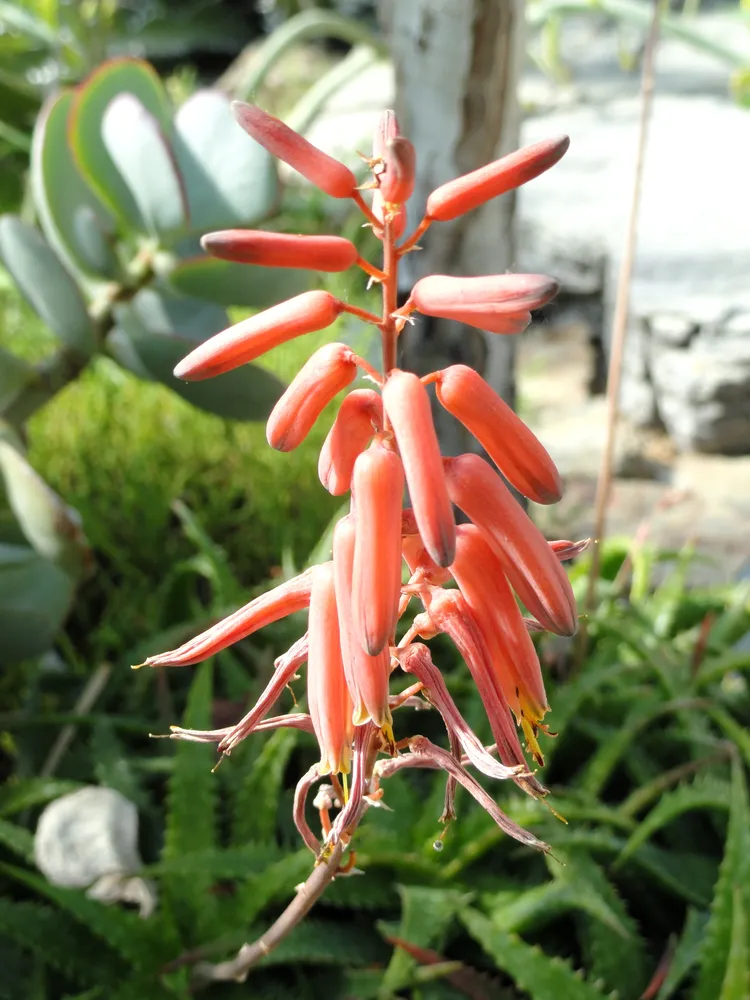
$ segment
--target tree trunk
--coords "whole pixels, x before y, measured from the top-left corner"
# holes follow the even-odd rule
[[[442,183],[483,165],[518,147],[520,117],[517,96],[517,82],[523,55],[523,0],[380,0],[381,21],[388,34],[396,72],[397,110],[402,131],[416,146],[419,176],[409,207],[410,229],[420,221],[428,193]],[[405,294],[417,278],[429,273],[468,275],[503,273],[514,263],[514,195],[509,193],[450,223],[435,223],[421,240],[422,250],[406,256],[402,269]],[[461,361],[477,369],[512,406],[514,399],[514,338],[483,333],[463,325],[421,317],[402,334],[402,364],[421,374]],[[439,429],[444,451],[449,454],[467,450],[468,442],[454,421],[442,420]]]

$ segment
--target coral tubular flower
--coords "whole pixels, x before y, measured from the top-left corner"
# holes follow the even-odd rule
[[[403,461],[414,514],[421,538],[428,553],[439,566],[450,566],[455,554],[455,519],[445,480],[445,476],[427,392],[417,376],[409,372],[397,371],[392,373],[383,390],[383,402],[386,413],[390,420]]]
[[[321,483],[331,494],[337,496],[346,493],[350,488],[355,461],[374,435],[383,428],[383,409],[381,396],[373,390],[357,389],[348,394],[342,403],[331,429],[324,442],[319,457],[318,472]]]
[[[191,381],[206,379],[223,373],[256,359],[278,345],[305,334],[323,329],[332,324],[345,307],[338,299],[324,291],[308,291],[263,311],[215,335],[195,349],[174,368],[175,377]]]
[[[488,718],[501,760],[508,766],[525,766],[525,759],[507,702],[492,666],[491,655],[481,630],[462,595],[454,591],[437,589],[426,595],[424,601],[427,611],[426,621],[435,631],[444,632],[453,642],[467,666],[479,693]],[[419,616],[415,621],[415,628],[421,622]],[[430,631],[426,630],[425,638],[430,637]]]
[[[272,448],[285,452],[293,450],[304,440],[324,408],[334,399],[336,395],[353,381],[357,373],[356,357],[351,349],[343,344],[334,343],[324,346],[314,353],[297,375],[273,408],[267,423],[267,439]]]
[[[378,727],[390,726],[392,720],[389,705],[390,651],[386,645],[376,656],[370,656],[362,647],[355,634],[352,606],[353,573],[356,531],[354,518],[348,514],[336,524],[333,541],[333,559],[336,597],[339,619],[341,650],[345,675],[354,706],[353,723],[358,726],[370,720]]]
[[[344,673],[340,644],[338,616],[335,592],[333,564],[329,562],[315,567],[312,586],[308,635],[308,706],[321,753],[319,774],[349,772],[351,759],[352,725],[352,704]]]
[[[349,507],[334,528],[331,560],[277,586],[178,648],[147,659],[150,667],[198,663],[283,617],[309,608],[307,631],[283,654],[259,699],[235,725],[207,731],[173,727],[170,737],[213,745],[227,755],[249,734],[289,727],[317,737],[319,757],[297,783],[292,818],[303,841],[316,856],[316,866],[292,904],[260,942],[245,946],[230,967],[243,974],[295,925],[334,877],[353,871],[355,831],[369,808],[385,804],[383,782],[407,767],[439,769],[446,777],[442,823],[455,819],[454,798],[460,783],[506,835],[544,852],[550,848],[508,818],[469,771],[512,783],[539,800],[548,793],[529,767],[544,764],[538,739],[549,708],[539,657],[528,633],[545,630],[571,636],[578,626],[574,596],[562,563],[583,553],[589,541],[546,541],[490,463],[474,453],[443,459],[434,426],[428,385],[433,382],[439,403],[466,428],[512,485],[538,504],[560,499],[561,479],[544,447],[479,374],[460,363],[420,377],[398,368],[398,339],[414,310],[498,334],[518,334],[559,289],[556,280],[542,275],[425,276],[402,298],[399,265],[434,221],[449,221],[538,176],[561,158],[568,146],[567,136],[537,143],[439,187],[429,197],[424,218],[404,237],[415,174],[415,151],[391,110],[380,116],[370,157],[363,157],[372,176],[358,186],[353,171],[256,106],[234,102],[235,117],[252,138],[334,198],[350,198],[383,246],[379,263],[363,260],[353,242],[339,237],[228,230],[206,234],[202,247],[215,257],[242,265],[338,272],[354,266],[378,287],[382,305],[376,312],[323,291],[307,291],[230,327],[197,348],[175,368],[176,377],[199,380],[227,372],[298,336],[327,328],[344,312],[369,324],[381,337],[382,363],[360,357],[343,343],[330,343],[315,351],[290,384],[267,419],[267,442],[283,452],[299,446],[327,406],[362,372],[372,385],[345,394],[319,455],[320,483],[335,497],[351,491]],[[495,744],[485,747],[456,706],[426,643],[442,635],[449,637],[467,667],[484,709]],[[445,726],[445,749],[423,736],[394,731],[398,711],[431,707],[438,710]],[[295,710],[268,718],[284,690],[305,670],[309,714]],[[400,626],[399,621],[418,600],[422,608]],[[457,526],[454,505],[473,522]],[[329,773],[333,777],[310,796],[314,785]],[[314,832],[309,806],[319,814]],[[406,486],[412,506],[403,508]],[[403,680],[390,690],[392,675]]]
[[[141,666],[161,667],[166,666],[185,666],[201,662],[252,634],[264,626],[307,608],[310,602],[312,579],[312,570],[308,570],[256,598],[206,631],[177,648],[148,658]]]
[[[201,238],[201,245],[206,252],[217,258],[240,263],[270,267],[293,268],[307,268],[329,273],[340,272],[348,269],[356,263],[358,256],[356,247],[349,240],[335,236],[298,235],[245,230],[225,230],[207,234]]]
[[[440,372],[436,380],[436,391],[439,402],[471,432],[510,483],[523,495],[539,504],[551,504],[560,500],[562,493],[562,482],[552,459],[534,435],[514,412],[475,370],[463,365],[454,365]]]
[[[514,499],[499,477],[483,459],[476,455],[468,454],[444,460],[449,492],[452,500],[482,531],[498,557],[513,588],[532,615],[548,630],[563,635],[573,635],[578,627],[575,600],[569,581],[556,556],[540,532]]]
[[[348,167],[314,146],[284,123],[256,106],[234,100],[231,107],[236,120],[251,137],[274,156],[291,166],[313,184],[334,198],[350,198],[357,187],[356,177]]]
[[[429,219],[437,221],[449,221],[474,209],[486,202],[535,178],[558,162],[568,149],[570,139],[566,136],[562,136],[525,147],[481,168],[441,185],[431,193],[427,200],[426,215]]]
[[[537,760],[541,762],[541,754],[536,739],[536,728],[548,710],[547,700],[538,657],[499,560],[476,525],[459,525],[457,532],[457,554],[451,571],[490,648],[497,678],[506,699],[523,729],[529,746]]]
[[[377,655],[389,642],[395,630],[401,586],[401,515],[404,480],[402,459],[381,437],[358,457],[354,465],[353,486],[355,528],[355,543],[352,594],[355,636],[364,649],[372,656]]]

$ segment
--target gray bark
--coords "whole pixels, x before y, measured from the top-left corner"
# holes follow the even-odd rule
[[[520,115],[516,89],[523,51],[523,5],[521,0],[380,0],[381,21],[388,34],[396,72],[398,115],[402,132],[410,138],[417,150],[418,178],[408,209],[411,229],[422,216],[428,193],[442,183],[472,170],[518,147]],[[430,273],[469,275],[501,273],[513,267],[515,251],[514,196],[509,193],[450,223],[434,223],[420,242],[423,249],[407,256],[402,267],[405,294],[417,278]],[[458,324],[420,317],[402,336],[402,364],[420,374],[461,361],[477,369],[512,406],[514,399],[514,338],[489,334]],[[442,423],[439,429],[445,452],[452,455],[470,446],[453,421]]]

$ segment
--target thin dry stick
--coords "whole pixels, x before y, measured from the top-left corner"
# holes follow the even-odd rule
[[[645,49],[642,75],[639,132],[630,210],[623,257],[619,274],[613,322],[608,379],[608,407],[605,445],[600,465],[595,503],[595,523],[591,565],[578,640],[576,667],[580,666],[586,654],[588,644],[587,617],[594,605],[597,581],[600,573],[601,547],[606,531],[606,520],[613,475],[613,459],[619,413],[619,401],[623,358],[629,309],[630,291],[637,239],[637,230],[648,129],[654,86],[654,67],[659,28],[661,5],[659,0],[653,0],[653,14]]]
[[[112,667],[108,664],[102,664],[90,677],[74,707],[74,715],[85,715],[91,710],[103,691],[109,679]],[[41,777],[47,778],[52,777],[63,757],[69,748],[75,736],[77,728],[76,723],[69,723],[61,729],[40,771]]]

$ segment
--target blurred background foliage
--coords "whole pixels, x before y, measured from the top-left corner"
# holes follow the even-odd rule
[[[181,639],[326,551],[338,505],[317,483],[317,452],[331,419],[323,419],[299,450],[283,456],[267,448],[262,420],[279,388],[331,331],[279,348],[244,373],[238,412],[227,413],[227,391],[181,399],[156,341],[183,353],[187,300],[194,340],[303,287],[291,272],[263,285],[196,262],[198,233],[234,224],[347,235],[368,252],[368,233],[317,196],[281,186],[274,167],[257,160],[248,169],[267,178],[226,212],[181,154],[180,114],[207,98],[211,121],[224,98],[206,88],[217,82],[236,96],[254,96],[289,119],[309,122],[341,75],[340,56],[361,46],[381,54],[373,2],[169,0],[0,0],[0,209],[0,364],[0,635],[0,924],[1,998],[154,998],[191,996],[194,958],[227,956],[278,914],[311,866],[290,821],[294,782],[313,760],[312,740],[294,732],[250,739],[213,775],[210,748],[148,739],[181,718],[194,727],[233,722],[264,686],[277,655],[303,630],[298,620],[272,626],[196,671],[131,674],[128,665]],[[748,765],[750,588],[744,582],[698,591],[685,583],[693,555],[613,539],[604,552],[604,575],[586,662],[576,667],[569,644],[542,637],[558,737],[545,743],[553,805],[568,825],[536,802],[493,787],[507,813],[553,845],[554,858],[541,858],[502,838],[483,813],[459,798],[459,820],[441,829],[443,782],[430,774],[400,775],[386,789],[391,812],[372,810],[358,836],[361,875],[337,881],[314,914],[243,986],[215,985],[204,995],[452,998],[619,1000],[746,1000],[750,993]],[[138,807],[143,873],[157,886],[157,911],[147,919],[47,881],[34,866],[33,831],[44,804],[92,783],[117,790]],[[569,71],[554,27],[566,13],[590,9],[645,28],[648,10],[636,0],[530,1],[531,48],[553,77]],[[481,707],[450,646],[437,642],[437,658],[468,719],[484,738]],[[122,139],[135,121],[140,141],[164,167],[151,193]],[[303,40],[309,55],[298,75],[272,72],[286,52]],[[345,276],[330,276],[325,287],[354,301],[362,291]],[[137,94],[141,107],[125,101],[106,130],[107,102],[121,93]],[[727,62],[740,100],[747,76],[729,53],[713,53]],[[701,46],[678,8],[665,25]],[[423,712],[411,725],[438,739],[440,722]],[[570,570],[580,595],[585,585],[586,559]],[[70,124],[82,105],[95,108],[93,120]],[[356,339],[357,327],[341,322],[332,335]],[[254,156],[249,138],[241,135],[241,156]]]

